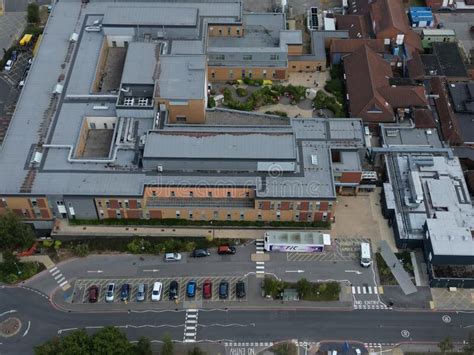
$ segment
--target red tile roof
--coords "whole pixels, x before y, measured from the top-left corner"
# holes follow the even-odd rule
[[[376,52],[379,53],[384,53],[385,51],[384,39],[335,39],[331,42],[330,51],[332,53],[351,53],[358,49],[364,45],[368,46]]]

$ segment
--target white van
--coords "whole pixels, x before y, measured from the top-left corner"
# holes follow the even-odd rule
[[[360,262],[363,267],[370,267],[372,263],[371,255],[370,244],[368,243],[361,243],[361,258]]]

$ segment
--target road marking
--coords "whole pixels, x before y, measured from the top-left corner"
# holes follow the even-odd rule
[[[360,286],[357,286],[357,294],[360,294]]]
[[[303,273],[306,271],[302,270],[287,270],[284,272],[289,273]]]
[[[265,268],[265,266],[263,265],[256,265],[256,269],[259,270],[261,270]]]
[[[356,293],[356,289],[355,286],[352,286],[352,294],[355,294]]]
[[[364,285],[362,288],[363,294],[366,294],[367,292],[366,288]]]
[[[66,284],[67,284],[68,281],[66,280],[59,284],[60,287],[62,287]]]
[[[24,337],[28,334],[30,327],[31,323],[32,322],[28,321],[28,325],[27,328],[24,333],[23,336]]]
[[[91,271],[87,271],[87,273],[103,273],[103,271],[101,270],[89,270]]]
[[[52,273],[50,274],[53,276],[58,275],[56,274],[60,273],[60,270],[56,269],[58,270],[56,270]]]
[[[51,273],[56,270],[57,270],[57,267],[55,266],[48,271]]]
[[[372,294],[372,287],[369,286],[368,289],[369,294]]]
[[[379,288],[375,287],[372,289],[374,290],[374,294],[378,294],[378,289]]]
[[[442,321],[445,323],[450,323],[452,319],[451,318],[449,315],[443,315],[442,317]]]
[[[263,261],[256,261],[256,264],[259,265],[263,265],[266,263]]]
[[[402,330],[401,333],[402,337],[407,338],[410,336],[410,332],[407,330]]]
[[[57,280],[62,277],[64,276],[60,273],[58,275],[54,276],[54,279]]]
[[[196,309],[187,309],[186,311],[185,320],[184,331],[183,342],[188,343],[192,342],[196,342],[197,330],[197,326],[198,310]]]
[[[0,317],[4,315],[17,312],[17,311],[12,309],[12,310],[7,311],[0,314]]]
[[[57,280],[58,284],[59,284],[65,280],[65,277],[60,278],[62,279]]]
[[[157,269],[147,269],[143,270],[143,272],[159,272],[159,270]]]
[[[355,270],[345,270],[346,273],[356,273],[358,275],[362,274],[362,272]]]

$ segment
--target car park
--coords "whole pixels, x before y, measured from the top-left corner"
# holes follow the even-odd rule
[[[176,261],[180,261],[182,258],[181,254],[179,253],[165,253],[164,260],[164,261],[169,262]]]
[[[162,287],[162,283],[160,282],[155,282],[153,286],[151,299],[153,300],[151,301],[160,301],[161,299]]]
[[[9,59],[9,61],[8,59],[5,65],[4,68],[5,71],[10,71],[12,69],[13,65],[13,60]]]
[[[203,297],[204,299],[208,299],[212,298],[212,283],[209,279],[205,281],[203,285]]]
[[[99,289],[97,285],[92,285],[94,286],[89,287],[88,292],[88,299],[89,303],[95,303],[98,301],[99,295]]]
[[[106,288],[106,292],[105,299],[106,302],[113,302],[114,300],[115,287],[115,283],[109,283]]]
[[[228,297],[229,284],[228,282],[224,280],[225,281],[221,281],[219,285],[219,298],[222,299],[227,299]]]
[[[231,255],[236,253],[236,249],[234,246],[226,245],[223,245],[219,246],[217,251],[218,253],[219,254],[224,255],[231,254]]]
[[[121,292],[120,297],[122,301],[127,301],[129,300],[130,292],[130,285],[126,283],[124,284],[123,284],[121,288]]]
[[[210,255],[210,252],[206,249],[194,249],[191,255],[194,257],[206,257]]]
[[[178,281],[174,280],[170,282],[169,289],[169,300],[174,300],[178,299],[179,293]]]
[[[186,292],[187,297],[191,297],[189,298],[195,297],[196,293],[196,281],[192,280],[187,283]]]
[[[142,302],[145,300],[146,288],[146,287],[144,283],[140,283],[137,288],[137,293],[136,298],[137,302]]]
[[[246,295],[245,286],[245,282],[243,281],[238,281],[236,284],[236,297],[239,298],[244,298]]]

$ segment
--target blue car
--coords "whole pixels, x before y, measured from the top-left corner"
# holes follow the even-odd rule
[[[196,291],[196,281],[192,280],[187,283],[186,292],[187,296],[190,297],[195,297]]]

